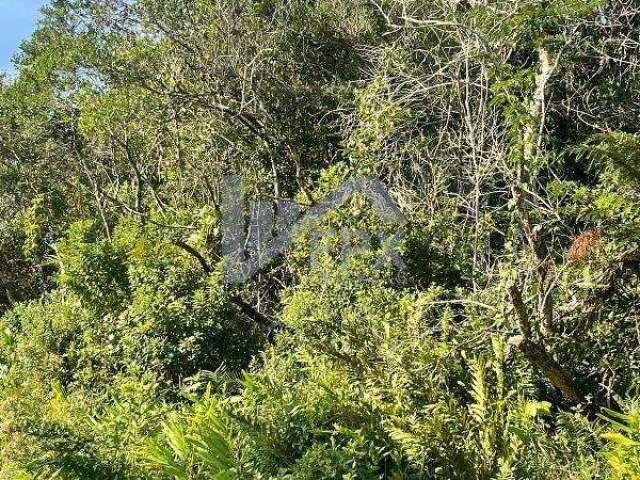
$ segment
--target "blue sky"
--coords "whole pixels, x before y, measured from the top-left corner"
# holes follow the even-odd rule
[[[12,72],[13,68],[10,62],[11,57],[17,52],[21,42],[29,37],[35,28],[36,22],[39,15],[39,9],[48,2],[45,0],[0,0],[0,70],[8,72]]]

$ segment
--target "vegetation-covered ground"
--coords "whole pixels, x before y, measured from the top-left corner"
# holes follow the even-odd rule
[[[640,1],[627,0],[52,0],[36,32],[16,57],[17,75],[0,83],[0,479],[299,479],[639,479],[640,463]],[[322,218],[316,233],[299,232],[290,251],[246,284],[228,284],[223,273],[223,176],[242,175],[246,199],[296,200],[304,211],[355,175],[380,178],[408,221],[404,226],[383,225],[364,196],[357,194]],[[402,235],[400,249],[405,268],[380,263],[379,245],[372,241],[341,257],[341,240],[383,228]]]

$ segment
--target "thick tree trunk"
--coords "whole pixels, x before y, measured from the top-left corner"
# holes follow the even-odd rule
[[[586,399],[584,395],[571,376],[552,357],[542,346],[522,336],[516,336],[509,339],[509,343],[521,351],[527,360],[543,374],[553,385],[561,391],[564,397],[573,402],[578,403],[584,403]]]
[[[561,390],[564,397],[573,402],[577,403],[581,403],[585,402],[585,397],[576,383],[571,376],[559,363],[555,361],[550,353],[541,345],[531,339],[531,327],[528,310],[523,300],[521,290],[514,285],[509,288],[509,293],[518,322],[521,335],[515,336],[509,340],[509,344],[518,349],[532,365],[536,368],[556,387]]]

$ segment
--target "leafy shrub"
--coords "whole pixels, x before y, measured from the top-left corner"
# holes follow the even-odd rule
[[[612,411],[607,412],[607,419],[609,423],[609,431],[601,435],[607,442],[608,446],[604,453],[612,471],[612,478],[623,480],[635,480],[640,478],[640,410],[636,405],[632,405],[625,414]]]

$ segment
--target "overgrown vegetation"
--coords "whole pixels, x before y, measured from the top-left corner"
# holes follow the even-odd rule
[[[0,84],[0,471],[1,479],[352,479],[639,479],[640,471],[640,2],[627,0],[51,0],[36,31],[15,60],[18,73]],[[360,193],[322,217],[317,233],[299,232],[290,251],[244,285],[228,284],[223,270],[223,179],[242,174],[245,199],[296,200],[304,212],[355,175],[381,179],[408,221],[400,227],[384,224]],[[400,235],[403,267],[382,261],[376,241],[359,242],[364,232]],[[344,241],[358,248],[344,256]]]

